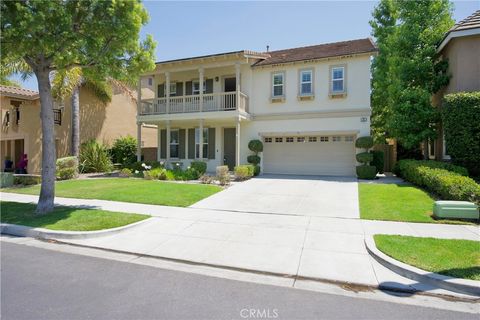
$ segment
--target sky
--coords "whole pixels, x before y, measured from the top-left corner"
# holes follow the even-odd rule
[[[371,18],[371,12],[378,1],[315,1],[303,2],[245,1],[203,2],[199,1],[185,2],[144,1],[144,5],[150,14],[150,21],[141,31],[142,38],[150,33],[157,42],[156,55],[158,61],[240,50],[265,51],[267,45],[274,50],[369,37],[372,30],[368,23]],[[480,0],[453,1],[454,8],[453,17],[458,22],[480,8]],[[33,77],[22,83],[27,89],[38,90],[36,79]]]

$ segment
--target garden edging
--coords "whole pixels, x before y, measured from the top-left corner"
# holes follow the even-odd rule
[[[116,234],[135,227],[146,222],[151,221],[155,217],[151,217],[146,219],[123,226],[114,228],[92,231],[61,231],[42,228],[37,228],[20,225],[5,223],[0,223],[0,233],[16,236],[37,238],[44,239],[87,239]]]
[[[455,278],[431,272],[426,271],[404,263],[390,257],[379,250],[376,246],[373,235],[365,235],[365,243],[368,253],[377,261],[385,267],[400,275],[413,280],[424,283],[454,292],[477,296],[480,296],[480,281]]]

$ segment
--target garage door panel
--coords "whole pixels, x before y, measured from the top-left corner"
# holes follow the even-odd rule
[[[264,150],[264,173],[290,174],[336,175],[355,175],[355,150],[352,142],[340,141],[342,142],[301,142],[265,143]]]

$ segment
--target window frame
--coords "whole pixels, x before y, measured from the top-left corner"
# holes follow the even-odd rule
[[[305,69],[300,69],[299,72],[299,96],[302,97],[314,96],[314,69],[312,68],[309,68]],[[310,81],[308,82],[304,82],[303,79],[303,74],[308,72],[309,74],[310,72]],[[303,92],[303,84],[310,84],[310,92]]]
[[[285,98],[286,79],[286,75],[285,71],[275,71],[271,73],[271,97],[272,99]],[[275,76],[278,76],[276,75],[281,75],[282,77],[282,84],[275,84]],[[280,95],[275,95],[275,87],[279,87],[280,85],[282,89],[282,94]]]
[[[345,65],[334,65],[330,66],[330,81],[329,90],[331,95],[340,95],[345,94],[347,90],[346,86],[347,76],[347,66]],[[338,69],[342,69],[342,78],[334,79],[334,71]],[[342,81],[342,90],[334,90],[334,82],[337,81]]]
[[[170,82],[169,95],[172,96],[176,96],[177,92],[177,82]],[[172,90],[172,85],[174,89],[174,91],[172,91]]]
[[[264,139],[264,143],[273,143],[273,138],[271,137],[265,137]]]
[[[192,80],[192,95],[199,95],[200,93],[200,83],[198,79],[196,80]],[[203,94],[207,93],[206,92],[206,82],[204,79],[203,84]],[[195,90],[195,84],[198,84],[198,90]]]
[[[294,137],[286,137],[285,140],[286,143],[293,143],[295,141]]]
[[[200,129],[199,127],[195,127],[195,159],[207,160],[209,157],[208,151],[209,149],[208,144],[209,146],[209,128],[204,127],[203,130],[203,140],[204,140],[201,144],[199,140],[200,138]],[[203,158],[200,158],[199,156],[200,144],[203,149],[203,155],[202,153]],[[198,136],[197,134],[198,131]]]
[[[171,129],[170,132],[169,140],[170,158],[173,159],[179,159],[179,148],[180,144],[179,137],[180,139],[179,129]],[[176,143],[173,143],[172,140],[172,133],[173,133],[176,132],[177,134],[177,139]],[[172,156],[172,146],[176,146],[176,150],[177,156]]]

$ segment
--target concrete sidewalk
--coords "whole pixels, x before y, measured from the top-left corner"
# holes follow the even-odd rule
[[[414,236],[479,240],[480,230],[477,226],[390,222],[354,219],[243,213],[226,211],[167,207],[106,201],[56,198],[56,203],[62,205],[85,206],[117,211],[149,214],[156,217],[150,222],[118,234],[94,239],[76,240],[68,240],[70,243],[171,259],[258,272],[263,272],[293,277],[303,277],[360,284],[370,286],[385,286],[407,290],[432,291],[445,294],[444,290],[438,289],[404,278],[380,265],[367,253],[364,242],[365,235],[381,233],[410,235]],[[38,197],[1,193],[1,199],[5,201],[35,202]]]

